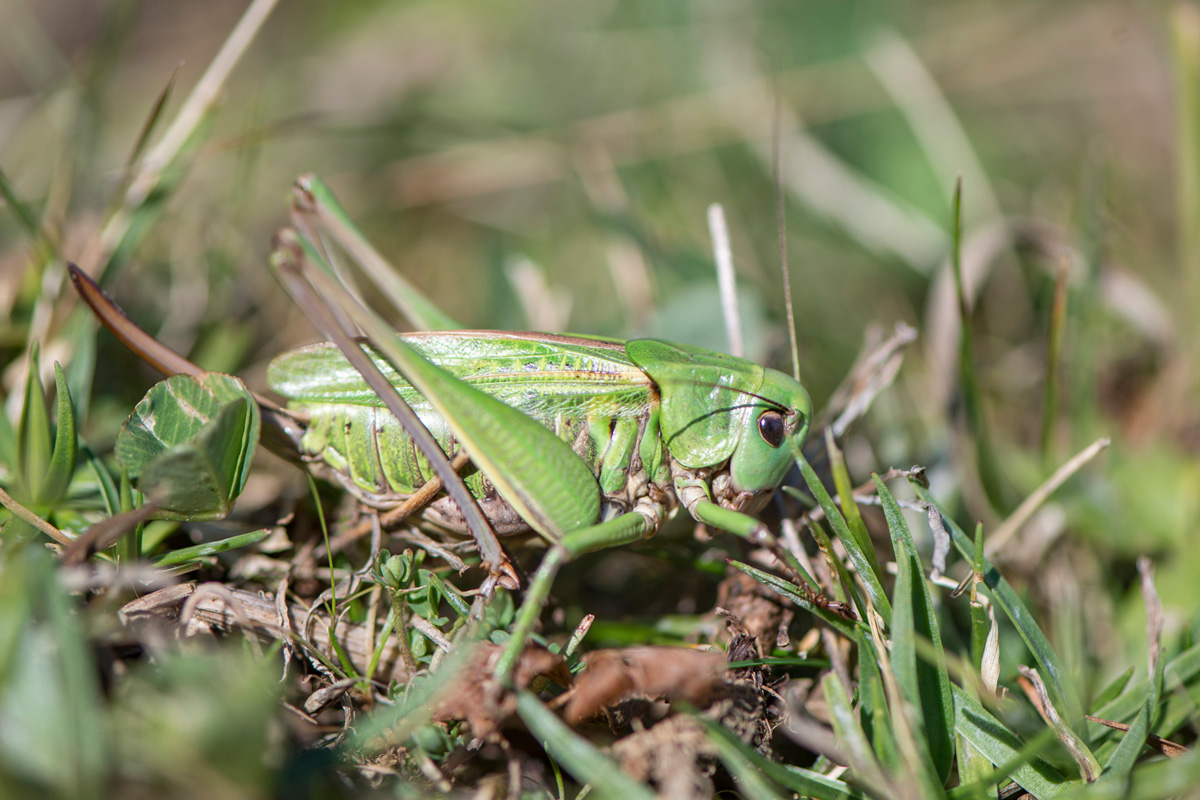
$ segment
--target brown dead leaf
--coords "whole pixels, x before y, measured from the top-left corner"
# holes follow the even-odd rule
[[[612,753],[623,770],[636,780],[652,783],[660,797],[683,798],[713,796],[711,779],[720,756],[703,723],[690,714],[676,714],[619,739],[612,747]],[[750,666],[717,673],[710,694],[710,704],[698,715],[724,727],[760,754],[770,757],[773,725],[767,698],[775,693],[763,689],[763,671],[761,667]],[[733,629],[728,651],[723,657],[727,663],[754,659],[757,649],[754,639]],[[698,672],[707,669],[712,665],[706,660],[697,666]],[[741,628],[739,620],[730,619],[732,629]],[[636,648],[644,650],[679,650],[679,648]],[[703,656],[720,654],[683,651]]]
[[[568,724],[575,725],[600,715],[606,708],[624,700],[639,698],[665,699],[669,701],[682,700],[699,707],[707,705],[721,685],[724,672],[724,654],[678,647],[656,647],[647,646],[595,651],[586,656],[584,670],[576,676],[574,689],[559,700],[566,705],[564,715]]]
[[[469,661],[456,680],[438,694],[434,702],[433,717],[434,721],[465,720],[476,738],[487,739],[515,712],[516,702],[515,694],[500,687],[493,678],[495,665],[504,649],[501,645],[486,642],[477,645]],[[565,688],[571,685],[572,677],[562,657],[535,643],[529,643],[521,655],[513,674],[513,686],[526,689],[538,676],[546,676]]]

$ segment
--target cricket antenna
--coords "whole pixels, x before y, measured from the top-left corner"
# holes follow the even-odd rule
[[[782,172],[781,125],[781,107],[782,103],[780,86],[776,81],[773,128],[773,175],[775,194],[776,218],[782,277],[786,308],[793,373],[796,381],[800,383],[800,374],[797,338],[788,264]]]

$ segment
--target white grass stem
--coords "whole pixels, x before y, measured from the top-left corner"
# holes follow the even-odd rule
[[[727,335],[727,340],[730,354],[743,359],[745,350],[737,298],[736,282],[728,228],[723,206],[717,202],[708,207],[707,213],[708,223],[717,272],[718,284]]]

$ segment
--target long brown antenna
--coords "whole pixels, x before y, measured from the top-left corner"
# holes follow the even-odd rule
[[[799,382],[800,374],[797,339],[787,254],[784,200],[782,175],[781,120],[781,89],[776,82],[773,128],[773,166],[776,209],[776,217],[780,258],[794,378]]]

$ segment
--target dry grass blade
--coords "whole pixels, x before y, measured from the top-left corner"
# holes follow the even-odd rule
[[[1022,686],[1042,717],[1055,731],[1059,740],[1076,761],[1083,779],[1089,783],[1095,782],[1100,774],[1100,766],[1094,755],[1088,750],[1086,746],[1065,723],[1050,700],[1045,684],[1036,670],[1020,664],[1018,670],[1023,677]]]
[[[81,260],[87,273],[102,277],[110,258],[129,231],[134,219],[134,211],[143,204],[159,184],[167,168],[182,151],[201,123],[217,104],[223,86],[279,0],[253,0],[159,141],[142,160],[127,189],[122,206],[107,222]]]
[[[279,603],[260,592],[228,589],[228,596],[237,606],[236,612],[226,600],[215,596],[202,596],[192,609],[191,623],[185,630],[190,635],[210,627],[225,631],[238,630],[265,643],[281,641],[294,646],[307,647],[326,655],[332,653],[328,624],[311,625],[308,639],[291,632],[305,628],[301,622],[312,613],[311,609],[292,604]],[[150,620],[173,622],[180,621],[184,605],[196,592],[197,584],[190,583],[159,590],[127,604],[121,610],[122,618],[129,624],[135,625]],[[374,655],[372,642],[376,641],[382,626],[373,634],[363,626],[340,620],[332,627],[342,648],[359,674],[365,674]],[[410,676],[404,665],[399,643],[392,637],[383,647],[374,677],[382,683],[407,681]],[[287,617],[281,617],[281,610],[286,611]]]
[[[1111,440],[1106,437],[1097,440],[1064,464],[1049,478],[1023,501],[987,541],[985,548],[985,554],[988,559],[993,559],[996,555],[1020,529],[1055,490],[1102,451],[1110,445]]]
[[[1142,556],[1137,559],[1137,566],[1140,577],[1141,591],[1146,611],[1146,630],[1148,654],[1148,675],[1157,680],[1159,659],[1161,654],[1162,638],[1165,620],[1162,602],[1155,585],[1154,576],[1154,564],[1149,558]]]
[[[708,206],[707,215],[710,235],[716,267],[729,353],[740,358],[744,356],[745,350],[737,299],[736,274],[733,262],[728,226],[723,206],[717,202]]]
[[[1152,733],[1147,736],[1146,745],[1169,758],[1179,758],[1191,752],[1190,748],[1172,741],[1162,738]],[[1091,715],[1086,715],[1087,720],[1115,730],[1126,732],[1130,731],[1131,725]]]
[[[899,322],[890,335],[884,338],[882,330],[876,326],[868,327],[862,347],[847,375],[839,385],[818,417],[816,427],[827,425],[832,428],[836,438],[841,438],[852,423],[864,416],[876,397],[894,381],[902,362],[905,348],[917,339],[917,329]]]

